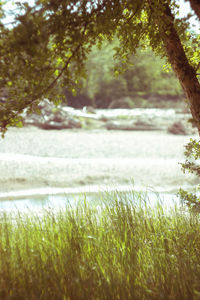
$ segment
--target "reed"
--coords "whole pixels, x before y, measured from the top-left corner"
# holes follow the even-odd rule
[[[167,299],[200,299],[200,216],[175,208],[167,211],[159,204],[153,207],[149,205],[145,195],[137,193],[125,194],[115,192],[113,193],[102,194],[102,205],[98,207],[89,205],[86,199],[73,207],[67,206],[64,211],[55,212],[50,209],[43,211],[42,215],[20,214],[14,215],[6,213],[1,213],[0,218],[0,299],[24,299],[35,300],[40,299],[73,300],[106,299],[110,300],[123,299]]]

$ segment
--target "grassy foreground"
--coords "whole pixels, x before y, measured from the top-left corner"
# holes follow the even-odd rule
[[[200,217],[175,209],[165,213],[160,205],[152,209],[148,205],[138,204],[139,193],[129,199],[124,196],[115,193],[104,198],[105,205],[100,209],[91,206],[85,202],[75,208],[66,207],[65,211],[55,213],[51,210],[46,211],[43,216],[31,216],[20,214],[14,217],[9,214],[4,213],[0,215],[0,299],[50,299],[63,300],[74,299],[78,300],[103,299],[113,300],[120,299],[181,299],[200,299]]]

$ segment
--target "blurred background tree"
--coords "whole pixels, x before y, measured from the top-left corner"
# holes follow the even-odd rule
[[[116,108],[120,107],[124,108],[143,107],[175,107],[179,101],[180,106],[184,97],[183,92],[178,80],[169,66],[165,66],[165,60],[155,55],[151,49],[144,50],[139,49],[136,54],[131,56],[129,63],[127,67],[115,60],[114,56],[115,52],[113,48],[117,45],[117,40],[111,43],[105,41],[100,50],[97,46],[93,47],[91,52],[88,57],[86,64],[87,79],[82,80],[82,87],[78,89],[75,95],[66,90],[65,91],[68,106],[69,105],[76,108],[80,108],[87,105],[91,105],[97,108]]]

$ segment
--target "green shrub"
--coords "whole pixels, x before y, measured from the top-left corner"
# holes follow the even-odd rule
[[[181,163],[182,169],[184,173],[189,172],[197,175],[197,177],[200,177],[200,167],[199,163],[200,155],[200,141],[195,140],[190,138],[190,142],[184,147],[186,148],[185,153],[186,159],[185,163]],[[197,194],[200,188],[200,185],[197,185],[194,190],[193,192],[189,192],[182,189],[179,190],[179,195],[182,201],[188,205],[191,209],[196,211],[200,211],[200,198]]]

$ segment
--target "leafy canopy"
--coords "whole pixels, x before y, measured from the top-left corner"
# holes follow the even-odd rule
[[[13,28],[8,28],[1,21],[0,32],[0,67],[1,71],[0,80],[1,93],[6,93],[6,97],[0,107],[0,124],[3,132],[8,126],[20,121],[20,114],[26,109],[30,112],[35,111],[40,101],[45,97],[56,103],[62,99],[61,87],[66,87],[73,92],[76,88],[81,78],[85,77],[84,63],[94,44],[100,47],[105,39],[111,41],[116,37],[119,41],[119,45],[115,47],[115,57],[124,63],[128,62],[129,56],[135,53],[139,46],[145,48],[150,46],[156,53],[162,56],[166,56],[163,41],[163,36],[166,32],[166,24],[171,23],[171,18],[167,18],[164,14],[167,2],[175,16],[178,10],[178,2],[173,0],[111,0],[80,0],[36,0],[34,6],[30,6],[28,2],[22,3],[18,2],[19,9],[16,13]],[[174,26],[183,44],[189,61],[195,68],[199,60],[199,42],[200,36],[188,31],[189,23],[189,16],[183,20],[173,18]],[[3,19],[3,2],[0,0],[0,18]]]

